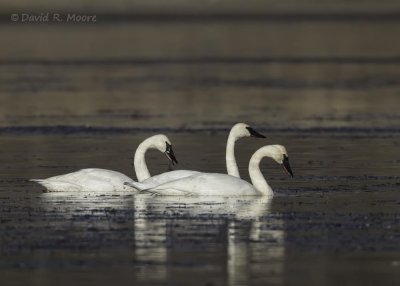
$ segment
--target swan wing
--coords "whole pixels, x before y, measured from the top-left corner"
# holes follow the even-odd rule
[[[132,179],[130,178],[124,174],[116,171],[111,170],[94,168],[89,168],[91,169],[83,169],[77,172],[79,172],[89,175],[87,176],[97,177],[100,179],[108,180],[110,181],[114,180],[123,181],[128,181]]]
[[[116,190],[128,190],[128,189],[124,184],[124,182],[128,182],[132,183],[135,181],[124,174],[121,173],[116,171],[103,169],[86,169],[87,177],[88,178],[92,179],[97,181],[97,184],[102,183],[106,184],[107,183],[111,184]]]
[[[236,196],[259,195],[259,192],[249,183],[239,178],[224,174],[212,173],[201,173],[162,184],[156,187],[144,190],[142,190],[157,195],[170,195],[213,196]]]
[[[165,183],[172,181],[195,175],[200,173],[200,172],[188,170],[173,170],[175,171],[171,171],[156,175],[145,180],[141,182],[142,186],[145,188],[152,188]]]

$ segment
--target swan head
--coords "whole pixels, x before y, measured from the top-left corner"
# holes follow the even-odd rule
[[[234,136],[238,138],[247,137],[266,138],[266,137],[255,130],[249,125],[245,123],[237,123],[232,127],[231,132],[232,134],[233,132]]]
[[[286,173],[292,177],[294,176],[289,163],[289,159],[288,154],[285,147],[282,145],[271,145],[261,148],[264,149],[264,153],[268,154],[268,156],[269,156],[279,164],[282,165],[283,168]]]
[[[152,147],[156,149],[165,154],[172,164],[176,163],[177,164],[178,162],[174,154],[171,142],[167,136],[162,134],[161,134],[151,137],[153,142]]]

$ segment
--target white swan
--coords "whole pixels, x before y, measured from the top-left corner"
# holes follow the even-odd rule
[[[104,192],[128,190],[124,184],[124,182],[134,182],[132,179],[122,173],[110,170],[93,168],[77,170],[78,171],[45,179],[30,179],[44,187],[50,192],[69,191],[83,191]],[[167,136],[160,134],[149,137],[143,141],[138,147],[135,153],[134,160],[134,167],[139,181],[144,180],[150,177],[145,160],[145,154],[148,149],[156,149],[164,153],[172,163],[178,163],[173,152],[171,143]]]
[[[226,163],[227,173],[232,176],[238,177],[240,178],[238,167],[236,162],[234,149],[235,147],[235,143],[238,139],[246,137],[250,137],[265,138],[265,136],[259,133],[247,124],[243,123],[237,123],[232,127],[228,137],[226,148]],[[201,173],[201,172],[189,170],[175,170],[156,175],[143,181],[139,179],[140,185],[136,184],[142,189],[146,189],[154,187],[164,183],[172,181]],[[132,187],[134,186],[130,185]]]
[[[254,153],[249,162],[249,173],[252,184],[236,177],[224,174],[214,173],[203,173],[197,174],[181,179],[165,183],[149,189],[141,189],[140,184],[134,183],[127,183],[134,186],[142,192],[147,192],[156,195],[169,195],[212,196],[225,196],[229,197],[236,196],[256,196],[260,195],[269,196],[273,196],[273,192],[261,172],[260,167],[261,160],[265,157],[270,157],[278,163],[282,165],[288,174],[293,175],[289,162],[288,156],[285,147],[281,145],[269,145],[261,148]]]

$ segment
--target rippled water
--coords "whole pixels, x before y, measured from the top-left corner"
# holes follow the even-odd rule
[[[398,165],[399,144],[397,136],[350,136],[346,134],[306,134],[294,133],[267,133],[269,140],[243,139],[239,141],[236,150],[241,173],[247,179],[246,163],[253,150],[267,143],[279,142],[287,146],[295,177],[291,179],[272,161],[265,160],[263,170],[277,195],[272,199],[186,198],[164,198],[122,193],[108,194],[67,194],[42,193],[40,187],[26,181],[27,178],[41,178],[86,167],[103,167],[132,174],[132,160],[135,146],[150,133],[139,133],[135,135],[17,135],[2,137],[1,168],[1,231],[2,235],[0,272],[2,277],[21,280],[32,285],[82,283],[83,276],[100,284],[113,283],[141,283],[147,285],[171,284],[182,285],[189,283],[196,285],[283,285],[287,284],[306,285],[310,283],[334,285],[343,278],[350,284],[379,283],[396,284],[398,276],[400,230],[399,226]],[[212,134],[170,133],[181,168],[224,172],[225,131]],[[169,169],[164,155],[152,150],[146,157],[153,174]]]
[[[398,23],[393,17],[387,21],[380,18],[371,23],[366,20],[306,20],[252,21],[214,20],[209,23],[201,19],[188,23],[178,21],[110,24],[91,26],[45,25],[4,25],[5,42],[1,47],[0,80],[0,277],[10,285],[109,285],[398,285],[400,281],[400,214],[399,179],[400,145]],[[225,173],[224,152],[228,129],[236,122],[247,122],[266,135],[267,139],[242,139],[237,143],[236,152],[242,178],[248,180],[247,165],[251,154],[262,145],[279,143],[286,146],[295,177],[289,179],[275,162],[264,160],[262,169],[276,194],[272,200],[257,198],[163,198],[125,193],[103,194],[62,194],[45,193],[28,178],[44,178],[88,167],[112,169],[134,177],[132,162],[136,146],[145,138],[156,133],[166,133],[171,140],[179,163],[177,168]],[[151,173],[156,174],[168,170],[168,163],[162,154],[151,150],[146,157]]]

